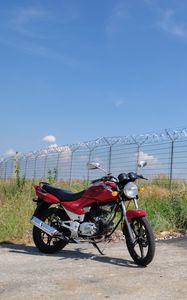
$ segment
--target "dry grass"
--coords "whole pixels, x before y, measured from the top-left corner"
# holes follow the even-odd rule
[[[0,181],[0,241],[26,242],[30,242],[32,226],[29,221],[35,208],[35,205],[32,200],[34,197],[33,181],[24,181],[19,187],[16,181]],[[187,199],[186,186],[181,188],[180,190],[181,184],[177,183],[177,189],[171,194],[169,193],[168,188],[159,186],[155,182],[146,184],[144,193],[140,195],[140,206],[148,212],[148,217],[153,227],[154,231],[158,233],[164,231],[183,231],[187,230]],[[79,180],[72,181],[72,191],[80,191],[86,188],[88,182]],[[69,189],[68,182],[60,181],[54,185]]]

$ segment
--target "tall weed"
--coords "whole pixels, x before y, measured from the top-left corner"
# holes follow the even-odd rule
[[[29,182],[20,190],[15,182],[8,182],[6,183],[1,183],[0,186],[1,197],[0,210],[0,241],[26,240],[29,236],[31,227],[29,223],[29,220],[32,214],[34,207],[33,203],[31,200],[33,196],[32,186],[30,182]]]
[[[141,195],[140,201],[140,205],[147,211],[149,219],[155,231],[157,232],[170,230],[175,231],[175,230],[186,231],[187,229],[187,198],[186,193],[182,192],[175,192],[171,194],[167,191],[163,189],[163,194],[160,188],[157,190],[154,185],[153,188],[149,187],[148,193],[145,192],[145,195]]]
[[[35,208],[35,204],[32,202],[32,198],[35,197],[33,186],[36,182],[28,180],[25,180],[24,184],[18,185],[16,178],[14,180],[6,181],[0,181],[0,241],[15,241],[26,242],[30,241],[32,226],[29,221]],[[166,188],[157,186],[157,184],[153,183],[145,186],[145,192],[140,195],[139,206],[148,212],[148,217],[155,232],[170,230],[174,231],[178,230],[183,231],[187,230],[187,194],[185,190],[179,190],[171,194],[169,192]],[[73,180],[71,190],[77,192],[86,189],[87,185],[87,181]],[[56,181],[55,179],[54,185],[65,189],[69,189],[69,184],[65,181]]]

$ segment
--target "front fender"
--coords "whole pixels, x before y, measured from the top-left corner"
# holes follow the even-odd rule
[[[140,218],[141,217],[145,217],[147,215],[145,211],[144,210],[136,209],[134,210],[128,210],[126,214],[127,216],[128,222],[130,222],[134,219]]]

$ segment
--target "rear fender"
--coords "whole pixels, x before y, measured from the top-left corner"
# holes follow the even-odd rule
[[[37,202],[37,206],[35,210],[33,215],[36,216],[40,216],[41,212],[42,212],[48,209],[52,204],[50,203],[48,203],[39,198],[38,198]]]
[[[134,210],[128,210],[126,214],[127,216],[128,222],[131,222],[133,220],[141,217],[145,217],[147,215],[145,211],[144,210],[136,209]]]

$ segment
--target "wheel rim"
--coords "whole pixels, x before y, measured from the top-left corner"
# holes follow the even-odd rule
[[[134,247],[133,247],[137,257],[141,259],[144,259],[147,255],[149,247],[147,231],[145,225],[138,220],[135,220],[132,224],[132,228],[135,240],[134,245]]]
[[[60,238],[56,237],[49,236],[48,234],[42,231],[41,232],[41,238],[44,244],[48,246],[54,246],[56,244],[60,241],[61,241]],[[45,219],[45,223],[57,229],[58,230],[60,230],[60,226],[59,221],[60,219],[57,215],[56,217],[53,213],[53,215],[49,216]]]

